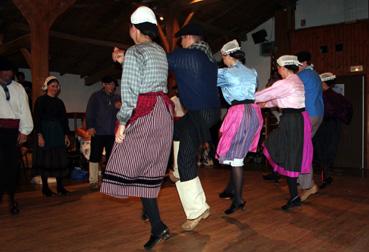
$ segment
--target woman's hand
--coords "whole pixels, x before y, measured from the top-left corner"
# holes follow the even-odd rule
[[[69,147],[70,145],[70,141],[68,136],[66,135],[65,134],[65,139],[64,139],[66,147]]]
[[[115,142],[118,143],[122,143],[125,137],[125,125],[119,125],[119,126],[116,132],[115,137]]]
[[[45,141],[42,135],[43,134],[38,134],[38,146],[40,147],[44,147],[45,145]]]
[[[114,49],[112,53],[112,59],[114,62],[118,62],[118,63],[122,64],[124,60],[124,50],[120,49],[116,47],[114,47]]]

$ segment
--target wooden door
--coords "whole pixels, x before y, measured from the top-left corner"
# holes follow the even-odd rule
[[[336,158],[334,163],[334,167],[348,169],[356,169],[351,171],[355,173],[364,167],[364,119],[363,115],[364,109],[364,76],[356,75],[358,76],[342,76],[337,78],[336,83],[337,83],[336,87],[343,87],[344,91],[344,96],[353,104],[353,117],[351,123],[348,125],[343,124],[342,127],[341,136]]]

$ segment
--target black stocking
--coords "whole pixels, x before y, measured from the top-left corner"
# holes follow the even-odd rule
[[[297,187],[297,178],[287,177],[287,181],[288,185],[291,198],[292,199],[296,198],[298,196]]]
[[[234,192],[233,203],[236,203],[234,204],[238,205],[243,203],[242,195],[243,191],[243,167],[232,167],[232,176]]]
[[[148,216],[151,226],[151,232],[152,234],[157,236],[166,228],[165,224],[161,221],[158,207],[156,198],[141,198],[141,201],[143,205],[144,211],[144,213]]]

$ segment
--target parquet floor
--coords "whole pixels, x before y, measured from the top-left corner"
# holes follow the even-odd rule
[[[230,201],[219,199],[218,194],[223,188],[228,178],[228,170],[222,169],[201,168],[201,178],[211,210],[211,216],[202,222],[194,232],[183,232],[179,226],[186,220],[174,185],[168,183],[163,187],[159,199],[162,219],[169,227],[173,235],[170,239],[158,244],[154,251],[212,252],[217,251],[243,252],[248,251],[369,251],[369,178],[337,176],[333,184],[307,200],[302,207],[286,213],[280,210],[280,206],[288,199],[286,183],[282,180],[279,184],[263,181],[259,171],[245,171],[245,195],[247,209],[225,217],[222,212],[229,206]],[[29,191],[18,193],[17,198],[22,209],[19,216],[9,216],[5,198],[0,208],[0,251],[108,251],[143,251],[143,245],[149,237],[150,225],[140,220],[141,206],[139,199],[116,200],[103,195],[98,192],[90,192],[87,184],[68,185],[71,195],[64,197],[43,198],[39,191]]]

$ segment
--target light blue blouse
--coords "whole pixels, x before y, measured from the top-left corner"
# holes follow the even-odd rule
[[[238,60],[236,64],[228,68],[222,68],[218,69],[218,73],[217,86],[221,88],[224,97],[227,103],[231,104],[233,100],[241,101],[244,100],[254,100],[256,96],[254,96],[257,85],[257,74],[256,70],[247,68],[240,62]]]

